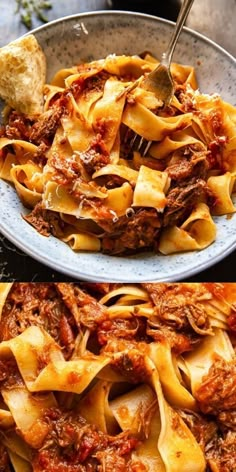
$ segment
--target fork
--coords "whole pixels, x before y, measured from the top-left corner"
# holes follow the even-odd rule
[[[143,79],[141,85],[147,90],[155,93],[155,96],[163,102],[163,108],[169,104],[174,93],[174,83],[171,75],[170,68],[172,58],[176,44],[194,0],[184,0],[181,7],[176,23],[173,33],[166,51],[162,55],[161,61],[158,66]],[[131,149],[134,148],[139,151],[144,146],[143,156],[146,155],[153,141],[146,141],[145,138],[139,136],[136,133],[130,143]],[[137,144],[137,138],[140,138],[139,142]]]

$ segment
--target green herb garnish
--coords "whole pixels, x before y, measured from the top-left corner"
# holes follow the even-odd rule
[[[17,6],[16,13],[20,13],[21,20],[24,25],[29,29],[33,28],[32,27],[32,22],[34,14],[41,22],[47,23],[48,19],[45,13],[46,11],[52,8],[52,4],[50,1],[46,0],[16,0]]]

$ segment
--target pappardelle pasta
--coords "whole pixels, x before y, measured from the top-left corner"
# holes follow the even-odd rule
[[[235,345],[236,321],[236,284],[216,284],[167,283],[151,284],[27,283],[0,284],[0,469],[6,472],[125,472],[233,472],[236,467],[236,368]]]
[[[232,195],[235,189],[236,153],[236,109],[228,103],[224,102],[218,94],[206,95],[199,92],[193,67],[172,63],[172,74],[175,85],[175,93],[169,106],[164,108],[162,103],[153,94],[142,87],[142,78],[156,67],[158,61],[147,52],[141,56],[110,55],[105,58],[58,71],[51,83],[44,86],[44,111],[38,116],[25,115],[14,110],[9,111],[6,124],[1,131],[0,146],[0,178],[5,179],[13,184],[22,202],[31,212],[23,217],[43,235],[47,236],[51,234],[69,244],[73,250],[101,251],[113,255],[129,254],[147,250],[168,254],[190,250],[201,250],[213,243],[216,237],[216,225],[213,219],[215,215],[232,215],[235,211]],[[142,148],[133,151],[135,134],[153,143],[145,156]]]

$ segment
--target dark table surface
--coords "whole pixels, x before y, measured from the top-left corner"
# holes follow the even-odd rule
[[[227,50],[231,55],[236,56],[236,31],[235,27],[236,17],[236,0],[195,0],[187,21],[187,26],[207,36]],[[118,0],[52,0],[53,8],[46,13],[49,20],[76,13],[114,8],[145,12],[173,20],[177,17],[180,1],[176,0]],[[50,269],[24,254],[4,237],[0,235],[0,281],[33,281],[70,280],[70,278]],[[16,6],[16,0],[0,0],[0,47],[15,39],[27,31],[26,27],[21,23],[19,14],[15,14]],[[213,266],[188,280],[195,281],[235,281],[236,251]],[[33,18],[33,28],[41,24],[37,19]]]

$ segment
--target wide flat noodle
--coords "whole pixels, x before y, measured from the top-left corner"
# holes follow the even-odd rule
[[[21,457],[9,450],[9,455],[15,472],[31,472],[32,470],[30,463],[23,459]]]
[[[182,251],[191,250],[198,250],[206,247],[214,241],[216,236],[216,228],[213,219],[212,219],[208,208],[206,204],[200,203],[192,212],[188,219],[179,227],[175,226],[164,230],[160,239],[159,250],[164,254],[169,254]]]
[[[105,128],[103,138],[106,144],[107,151],[110,151],[114,144],[116,137],[118,131],[121,123],[123,111],[125,103],[125,95],[117,100],[117,98],[124,89],[125,85],[121,82],[113,79],[108,79],[106,82],[101,100],[97,101],[94,107],[90,120],[93,122],[94,126],[98,123],[102,122]]]
[[[173,133],[169,136],[167,136],[161,141],[153,144],[150,149],[150,154],[154,157],[160,159],[166,158],[169,155],[177,150],[185,147],[190,145],[197,144],[203,147],[201,148],[206,148],[202,142],[194,136],[194,134],[191,128],[187,128],[186,130],[182,131],[177,131]]]
[[[171,408],[164,398],[161,388],[157,372],[153,372],[152,378],[153,386],[156,392],[160,411],[161,425],[160,435],[158,441],[158,447],[163,461],[166,467],[166,471],[171,472],[177,472],[180,470],[187,472],[190,470],[193,472],[203,472],[206,466],[204,456],[200,447],[197,443],[194,437],[183,421],[179,416],[176,411]],[[179,450],[184,451],[182,454],[178,454]],[[174,428],[174,424],[178,424],[178,428]]]
[[[67,231],[65,235],[62,239],[63,241],[67,242],[74,251],[96,251],[96,252],[100,250],[100,239],[95,236],[87,234],[81,233],[76,233],[74,229],[72,227],[71,232]]]
[[[236,208],[232,200],[232,195],[236,179],[236,175],[233,175],[229,172],[228,172],[220,176],[213,176],[209,177],[208,181],[208,185],[212,192],[216,200],[213,211],[213,215],[221,215],[233,213],[236,211]]]
[[[108,399],[111,387],[112,387],[112,382],[108,382],[99,380],[80,401],[77,410],[90,424],[96,424],[99,429],[100,430],[106,433],[113,434],[117,431],[117,423],[112,405]]]
[[[37,150],[37,146],[24,140],[10,139],[4,138],[0,138],[0,178],[6,180],[13,181],[11,171],[14,166],[18,164],[26,164],[35,153]],[[4,154],[2,156],[1,151],[3,152],[13,147],[14,153],[7,151],[5,158],[3,158]]]
[[[141,166],[139,171],[135,189],[133,199],[133,206],[137,206],[154,207],[158,212],[163,212],[165,207],[166,201],[166,194],[170,184],[170,180],[167,173],[153,170],[145,166]]]
[[[10,290],[11,290],[12,285],[13,284],[9,282],[9,283],[0,282],[0,317],[1,319],[2,310],[4,306],[6,299]]]
[[[81,393],[101,369],[110,362],[109,358],[99,356],[97,361],[94,356],[82,359],[65,362],[63,356],[58,347],[51,337],[45,332],[36,327],[30,327],[15,339],[3,342],[0,346],[0,355],[12,352],[16,359],[19,369],[29,391],[34,392],[52,390],[68,391],[76,393]],[[40,357],[46,349],[48,353],[48,363],[39,374]],[[28,346],[28,358],[27,362],[24,361],[25,351]]]
[[[145,422],[146,418],[151,417],[148,434],[146,433],[146,438],[133,454],[132,459],[138,463],[140,462],[146,466],[150,472],[154,472],[157,470],[161,472],[165,472],[166,469],[157,446],[157,439],[160,433],[161,427],[160,415],[154,392],[148,385],[141,385],[127,394],[122,395],[110,403],[110,406],[116,419],[123,431],[127,430],[139,433],[142,426],[145,430]]]
[[[167,399],[170,404],[176,407],[189,409],[194,410],[196,409],[196,401],[186,388],[181,384],[176,372],[172,356],[170,345],[166,341],[150,344],[150,357],[156,366],[163,388],[163,390]]]
[[[147,141],[160,141],[163,139],[167,132],[170,133],[177,130],[181,128],[187,128],[191,124],[192,118],[192,114],[188,113],[174,117],[163,118],[155,115],[150,111],[139,103],[135,103],[137,104],[127,105],[122,118],[122,122],[129,128],[139,135],[144,137]]]
[[[103,167],[97,171],[93,174],[93,178],[95,179],[102,176],[109,175],[116,175],[132,183],[136,183],[137,181],[138,176],[138,172],[135,170],[131,168],[126,165],[118,164],[107,164],[109,165]]]
[[[214,362],[217,356],[229,361],[234,357],[234,352],[231,344],[226,333],[220,329],[215,329],[214,336],[205,337],[202,341],[199,347],[192,353],[188,354],[184,357],[184,361],[187,367],[188,375],[190,379],[191,385],[191,389],[194,395],[201,384],[202,379],[208,372],[211,366]]]
[[[27,443],[34,447],[40,446],[42,442],[44,432],[39,422],[46,410],[51,407],[56,406],[56,402],[52,393],[37,396],[37,395],[32,396],[24,386],[22,387],[16,387],[15,389],[7,390],[3,390],[3,396],[4,400],[11,412],[17,427],[19,428],[24,439]],[[24,409],[20,406],[24,404]],[[29,414],[25,415],[26,410]]]
[[[44,177],[41,168],[35,164],[28,163],[23,165],[17,165],[13,166],[10,172],[11,179],[20,198],[24,205],[29,208],[33,207],[42,200],[43,188]]]

